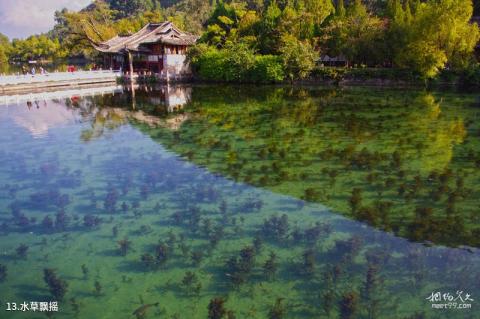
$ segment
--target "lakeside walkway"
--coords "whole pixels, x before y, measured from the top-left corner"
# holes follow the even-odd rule
[[[30,91],[38,89],[69,86],[76,86],[97,84],[104,83],[116,83],[117,79],[123,75],[119,71],[107,70],[100,70],[98,71],[86,71],[64,72],[59,72],[31,75],[32,74],[22,75],[16,75],[0,76],[0,94],[4,94],[21,91]]]

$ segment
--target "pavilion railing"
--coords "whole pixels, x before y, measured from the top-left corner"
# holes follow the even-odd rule
[[[40,74],[30,75],[32,74],[20,75],[14,75],[0,76],[0,86],[16,85],[25,84],[31,84],[49,82],[61,82],[65,81],[92,80],[96,79],[111,78],[109,77],[115,78],[121,76],[121,72],[113,70],[96,70],[94,71],[85,71],[63,72],[57,72]]]

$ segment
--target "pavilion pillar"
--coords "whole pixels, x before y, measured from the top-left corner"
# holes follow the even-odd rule
[[[127,52],[128,54],[129,66],[130,80],[133,81],[133,60],[132,56],[131,51],[128,50]]]

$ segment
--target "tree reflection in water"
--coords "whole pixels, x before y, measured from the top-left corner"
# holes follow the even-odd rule
[[[448,95],[435,97],[433,93],[359,89],[308,89],[268,88],[259,92],[253,88],[213,88],[195,87],[192,99],[180,113],[188,115],[188,121],[181,120],[182,125],[168,130],[164,124],[156,128],[151,121],[143,121],[134,115],[143,131],[174,151],[211,170],[250,184],[311,201],[320,202],[343,214],[416,241],[428,241],[451,246],[462,245],[479,246],[479,228],[475,210],[479,203],[478,166],[479,151],[475,136],[478,129],[471,120],[477,110],[458,107]],[[154,104],[150,96],[143,96],[143,113],[156,115],[165,120],[178,116],[178,112],[165,112],[165,103]],[[357,209],[353,210],[350,203],[356,189],[363,193]]]

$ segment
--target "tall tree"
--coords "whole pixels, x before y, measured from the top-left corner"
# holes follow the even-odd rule
[[[40,35],[38,36],[31,36],[23,40],[19,39],[15,39],[12,41],[11,56],[12,59],[20,61],[25,61],[35,59],[48,59],[52,60],[65,57],[67,53],[61,46],[58,39],[51,39],[45,35]]]
[[[351,63],[355,63],[371,65],[376,65],[384,63],[384,54],[385,50],[384,43],[385,25],[383,21],[377,17],[370,14],[365,6],[360,0],[356,0],[348,6],[344,15],[337,14],[323,30],[324,34],[321,41],[326,47],[326,51],[331,55],[336,56],[343,55]]]
[[[125,17],[137,15],[143,12],[157,10],[161,8],[161,3],[157,0],[106,0],[106,4],[107,3],[111,9],[115,11],[118,18],[125,18]]]
[[[8,69],[8,65],[9,57],[11,49],[11,45],[9,41],[8,37],[0,33],[0,73],[5,73]]]
[[[261,53],[266,54],[277,53],[280,45],[281,34],[278,29],[278,25],[282,14],[282,11],[278,5],[276,0],[271,0],[263,14],[262,19],[260,30],[259,39],[259,48]]]
[[[302,41],[291,35],[284,35],[282,38],[282,46],[280,50],[286,73],[290,80],[301,79],[307,77],[313,69],[318,58],[318,54],[310,44],[310,42]]]
[[[201,40],[204,42],[221,47],[225,45],[225,43],[235,41],[237,37],[237,33],[240,22],[247,12],[244,4],[232,3],[228,4],[223,1],[219,1],[210,17],[207,21],[207,30],[203,35]]]
[[[448,64],[452,67],[459,68],[467,66],[472,58],[472,53],[480,37],[478,26],[470,23],[473,8],[471,0],[430,0],[418,5],[413,16],[410,21],[404,21],[401,30],[405,45],[394,58],[396,65],[401,67],[412,68],[427,78],[433,77]]]

